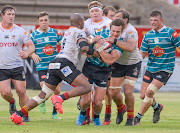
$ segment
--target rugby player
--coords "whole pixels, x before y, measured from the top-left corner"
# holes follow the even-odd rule
[[[154,110],[153,117],[153,123],[157,123],[160,119],[160,114],[163,108],[163,105],[158,103],[155,99],[154,95],[162,86],[166,84],[173,72],[175,64],[175,55],[176,47],[180,48],[180,38],[177,32],[173,29],[165,26],[163,23],[162,13],[157,10],[155,10],[150,13],[150,24],[152,28],[149,32],[146,33],[143,39],[142,44],[140,49],[140,53],[144,59],[147,53],[148,53],[149,57],[148,55],[149,60],[147,64],[147,68],[143,78],[143,82],[142,82],[140,98],[143,100],[139,111],[134,120],[134,125],[140,125],[140,121],[150,106],[152,106]]]
[[[9,102],[10,106],[9,110],[10,114],[12,114],[16,111],[16,107],[15,100],[11,91],[11,82],[13,83],[14,87],[19,98],[19,103],[20,107],[22,107],[27,103],[29,99],[26,93],[26,85],[25,74],[23,64],[23,59],[27,58],[35,49],[33,42],[29,39],[26,31],[22,28],[14,24],[15,14],[15,8],[10,5],[5,5],[1,10],[2,21],[0,25],[0,43],[1,47],[0,52],[0,88],[1,96],[8,102]],[[23,121],[25,122],[29,122],[28,112],[25,116],[24,114]],[[24,44],[28,47],[27,51],[22,50],[23,43]]]
[[[44,80],[45,80],[48,69],[49,62],[55,58],[58,53],[56,48],[58,44],[62,40],[62,36],[61,32],[49,27],[49,24],[50,20],[47,12],[45,11],[38,13],[38,20],[39,28],[31,34],[31,39],[35,45],[36,50],[35,51],[31,56],[33,59],[36,65],[36,70],[38,74],[41,88],[43,87]],[[59,119],[57,112],[55,108],[54,103],[53,106],[52,119]],[[41,113],[45,113],[46,112],[45,101],[39,105]],[[61,83],[59,83],[54,92],[55,95],[59,95],[60,93],[60,91]]]

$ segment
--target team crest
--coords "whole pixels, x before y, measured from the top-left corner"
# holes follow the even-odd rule
[[[137,66],[134,70],[133,68],[133,74],[135,77],[138,73],[138,71]]]
[[[47,55],[52,55],[55,50],[54,47],[48,44],[43,48],[43,53],[45,53]]]
[[[50,40],[48,39],[50,38],[46,37],[44,38],[45,42],[48,42]]]
[[[156,47],[155,46],[153,50],[152,50],[154,55],[158,57],[162,56],[164,53],[164,49],[160,48],[162,47],[157,46]]]
[[[154,39],[155,43],[158,43],[160,41],[158,40],[160,39],[156,38]]]

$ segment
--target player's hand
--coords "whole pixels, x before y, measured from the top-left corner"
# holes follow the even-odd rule
[[[39,61],[41,61],[41,59],[37,54],[33,53],[32,55],[33,61],[34,59],[35,64],[39,64]]]
[[[82,30],[86,33],[87,33],[87,28],[83,28]]]
[[[110,42],[112,45],[114,43],[114,39],[112,37],[108,37],[104,39],[102,39],[106,42]]]
[[[29,54],[28,55],[28,51],[20,51],[19,54],[19,56],[23,59],[27,58]]]
[[[97,36],[92,40],[95,42],[97,42],[101,40],[102,38],[103,37],[99,35],[95,35]]]
[[[96,49],[100,48],[101,46],[104,42],[104,40],[100,39],[102,40],[100,40],[96,43],[94,45]]]

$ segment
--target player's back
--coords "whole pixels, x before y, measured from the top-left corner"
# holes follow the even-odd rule
[[[75,27],[70,27],[64,34],[61,45],[61,50],[57,57],[66,58],[70,61],[75,65],[77,66],[77,63],[79,59],[78,57],[80,50],[79,43],[78,45],[78,40],[82,38],[86,39],[86,35],[84,31]]]

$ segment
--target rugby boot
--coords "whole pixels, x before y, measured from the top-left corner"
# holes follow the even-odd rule
[[[9,112],[11,115],[17,111],[16,106],[16,102],[14,98],[14,103],[13,104],[9,104]]]
[[[134,125],[140,125],[140,121],[141,119],[136,116],[134,119]]]
[[[130,116],[128,120],[127,118],[127,121],[125,125],[126,126],[134,126],[134,119],[131,117]]]
[[[124,111],[120,113],[121,112],[117,112],[116,123],[118,125],[123,121],[123,117],[125,112],[127,111],[127,107],[126,106]]]
[[[40,112],[44,114],[46,113],[46,108],[45,101],[43,102],[39,105]]]
[[[52,119],[61,119],[58,115],[57,113],[52,113]]]
[[[90,121],[91,123],[90,119],[90,117],[89,119],[86,115],[85,118],[83,122],[83,125],[87,125],[85,124],[89,125]]]
[[[13,122],[17,125],[25,125],[22,121],[22,117],[19,116],[15,113],[17,112],[13,113],[10,117],[10,118],[12,121]]]
[[[105,113],[105,118],[103,122],[103,125],[109,125],[111,121],[111,114],[109,114]]]
[[[94,118],[94,125],[97,126],[102,126],[100,118],[96,118],[95,120]]]
[[[160,119],[160,114],[163,108],[163,105],[161,104],[159,104],[159,108],[156,110],[154,110],[153,119],[153,123],[157,123]]]
[[[30,120],[28,116],[23,116],[23,122],[30,122]]]
[[[76,120],[76,125],[79,126],[83,125],[83,121],[84,121],[86,115],[82,115],[80,112]]]
[[[62,98],[57,95],[53,95],[51,98],[52,102],[55,106],[56,110],[61,114],[63,113],[62,104],[64,101]]]

